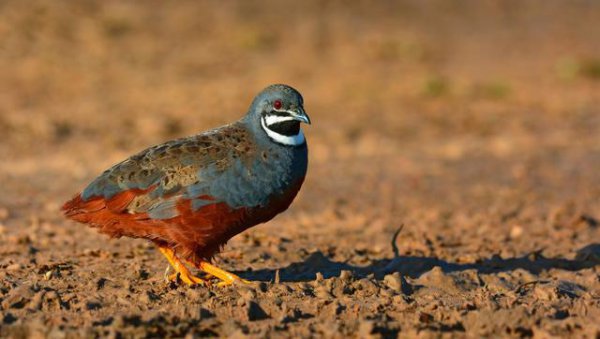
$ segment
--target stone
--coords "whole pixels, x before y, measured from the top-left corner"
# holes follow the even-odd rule
[[[340,277],[339,275],[340,280],[345,281],[343,282],[348,282],[352,280],[353,276],[352,272],[347,270],[342,270],[340,273]]]
[[[394,272],[396,273],[386,275],[384,278],[384,282],[387,287],[396,292],[401,292],[402,288],[402,282],[399,272]]]

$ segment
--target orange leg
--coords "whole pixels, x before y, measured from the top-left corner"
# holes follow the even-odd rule
[[[216,286],[225,286],[233,284],[235,282],[240,282],[245,284],[249,284],[250,282],[234,274],[221,269],[213,265],[206,261],[201,261],[198,265],[188,261],[188,263],[193,265],[200,270],[221,280]]]
[[[206,281],[193,275],[189,270],[176,256],[173,250],[167,247],[159,247],[160,252],[165,256],[175,271],[175,273],[167,277],[168,280],[172,281],[176,280],[178,276],[185,283],[189,286],[196,285],[207,285]]]

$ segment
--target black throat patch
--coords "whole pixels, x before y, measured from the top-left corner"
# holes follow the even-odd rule
[[[296,120],[291,120],[285,121],[275,123],[267,126],[268,129],[279,134],[287,136],[294,136],[299,134],[300,130],[300,122]]]

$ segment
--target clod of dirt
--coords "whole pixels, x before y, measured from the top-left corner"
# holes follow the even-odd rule
[[[436,288],[449,293],[455,293],[459,291],[459,290],[455,281],[451,275],[444,273],[441,267],[437,266],[425,273],[415,280],[418,284],[423,285],[427,287],[431,287]]]
[[[535,301],[555,301],[563,298],[576,299],[587,295],[587,292],[585,288],[575,283],[567,281],[532,281],[532,282],[521,285],[516,291],[522,298],[533,297]]]
[[[379,287],[369,279],[367,278],[362,278],[354,283],[353,285],[356,290],[357,290],[359,295],[366,296],[372,296],[378,293]]]
[[[24,267],[23,265],[18,263],[14,263],[14,264],[9,265],[4,269],[9,272],[13,271],[17,271],[23,269]]]
[[[392,290],[397,292],[401,292],[402,288],[402,282],[399,272],[394,272],[396,273],[386,275],[384,278],[384,282],[388,288],[389,287]]]
[[[340,273],[339,279],[345,282],[348,282],[352,280],[353,276],[352,272],[347,270],[342,270]]]
[[[392,297],[392,301],[395,308],[400,311],[404,311],[408,309],[410,306],[411,299],[405,295],[396,295]]]
[[[23,308],[33,297],[35,292],[28,286],[24,285],[10,291],[7,297],[2,301],[1,305],[3,309],[15,308],[18,309]]]
[[[63,306],[62,301],[60,296],[56,291],[52,290],[45,292],[44,298],[44,302],[43,306],[44,310],[49,311],[54,311],[59,310],[64,307]]]
[[[330,293],[335,297],[339,297],[345,294],[350,294],[351,292],[349,285],[347,282],[340,279],[336,277],[332,277],[332,278],[325,280],[325,285]]]
[[[557,295],[556,291],[553,287],[546,283],[542,283],[538,284],[535,284],[535,286],[533,289],[533,295],[537,300],[541,300],[548,301],[555,300],[557,299]]]
[[[27,307],[28,310],[35,311],[41,310],[42,308],[44,297],[46,292],[44,291],[40,291],[36,293],[28,304]]]
[[[329,288],[326,286],[317,286],[314,290],[315,295],[320,299],[329,299],[333,297],[331,293],[330,292],[330,288]]]

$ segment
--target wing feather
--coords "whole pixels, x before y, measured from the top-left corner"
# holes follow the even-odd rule
[[[150,148],[138,153],[109,169],[89,184],[80,195],[83,203],[98,198],[104,199],[107,208],[112,211],[133,214],[145,213],[151,219],[168,219],[178,215],[177,203],[183,199],[191,200],[192,208],[196,209],[213,202],[220,202],[219,197],[212,197],[208,200],[197,197],[210,195],[212,180],[223,172],[232,161],[239,161],[242,151],[247,156],[254,148],[247,131],[236,123],[194,136],[175,140]]]

